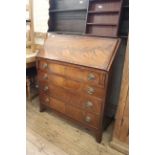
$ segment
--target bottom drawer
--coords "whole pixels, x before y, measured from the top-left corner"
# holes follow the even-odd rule
[[[97,129],[99,126],[99,115],[95,115],[91,113],[86,111],[73,106],[69,104],[65,104],[65,103],[54,98],[44,94],[40,94],[40,100],[41,104],[43,104],[49,107],[50,107],[50,108],[62,113],[71,118],[77,121],[85,124],[89,126]]]
[[[67,105],[66,108],[66,114],[70,117],[82,123],[87,124],[87,125],[92,127],[94,128],[98,128],[99,126],[99,116],[97,115],[95,115],[91,113],[87,112],[77,108],[70,105]]]
[[[48,96],[44,94],[40,94],[40,100],[42,104],[44,104],[49,107],[56,110],[57,111],[61,112],[61,113],[65,114],[66,110],[65,109],[65,103],[62,102],[58,100]]]

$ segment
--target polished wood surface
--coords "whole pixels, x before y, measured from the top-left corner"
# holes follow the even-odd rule
[[[103,91],[104,86],[98,86],[90,84],[84,84],[78,81],[73,80],[65,78],[66,77],[59,76],[54,74],[40,73],[39,71],[39,81],[49,81],[47,82],[57,86],[64,88],[71,91],[74,90],[76,91],[74,92],[87,93],[89,95],[90,95],[100,98],[104,95],[104,89]]]
[[[40,98],[42,103],[51,108],[66,115],[67,116],[80,122],[89,125],[87,126],[92,126],[94,128],[98,128],[99,120],[99,115],[97,115],[93,114],[88,111],[88,113],[86,110],[78,108],[75,106],[74,105],[65,103],[59,100],[44,94],[41,94],[41,98]]]
[[[51,60],[40,59],[39,63],[38,61],[38,66],[39,70],[53,74],[65,77],[65,78],[72,79],[77,81],[89,83],[96,84],[103,84],[105,79],[105,74],[103,72],[94,70],[89,68],[85,68],[80,66],[72,65],[71,64],[69,65],[65,63],[52,61],[54,62],[52,63],[51,64]]]
[[[81,36],[63,35],[51,34],[47,40],[46,41],[44,46],[44,50],[43,50],[39,53],[38,57],[46,58],[47,59],[65,62],[84,66],[91,67],[104,70],[108,70],[110,66],[110,63],[115,55],[120,41],[119,39],[114,39],[87,37]]]
[[[103,104],[101,99],[91,96],[89,96],[86,94],[79,92],[73,90],[75,89],[73,89],[70,91],[54,85],[53,84],[49,86],[46,82],[46,84],[44,84],[40,83],[40,90],[41,94],[46,94],[54,98],[56,98],[61,101],[66,103],[69,104],[73,105],[79,108],[80,108],[97,113],[99,114],[101,111],[101,105]],[[47,85],[49,90],[44,91],[45,85],[46,87]],[[87,107],[88,102],[92,102],[91,103],[90,107],[89,104]]]
[[[112,69],[111,67],[115,58],[119,46],[120,40],[118,39],[114,39],[96,38],[80,36],[64,35],[58,35],[52,34],[46,41],[43,49],[37,56],[37,64],[38,76],[40,99],[40,111],[44,111],[48,107],[53,111],[58,113],[62,117],[64,117],[82,126],[87,128],[95,134],[97,142],[101,141],[103,126],[103,124],[106,119],[105,112],[106,108],[111,105],[106,103],[108,85],[110,84],[109,77],[110,73]]]

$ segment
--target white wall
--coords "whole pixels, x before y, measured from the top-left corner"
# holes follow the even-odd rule
[[[48,24],[47,24],[49,16],[48,15],[49,4],[49,0],[33,0],[33,8],[34,24],[34,31],[37,32],[41,32],[46,33],[48,29]]]

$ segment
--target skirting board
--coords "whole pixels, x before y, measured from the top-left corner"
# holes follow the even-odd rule
[[[114,138],[113,139],[110,143],[110,146],[115,149],[118,150],[118,151],[123,153],[127,155],[129,154],[129,146],[126,144]]]

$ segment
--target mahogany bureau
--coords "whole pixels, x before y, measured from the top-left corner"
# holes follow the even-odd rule
[[[120,41],[119,39],[92,37],[73,35],[63,35],[51,33],[45,42],[43,50],[38,53],[37,58],[37,66],[39,86],[40,106],[40,111],[44,111],[47,107],[56,112],[61,116],[69,119],[88,129],[94,133],[98,142],[102,141],[101,140],[102,134],[102,128],[104,120],[104,116],[105,110],[108,105],[106,102],[110,74],[113,62],[116,56]]]

